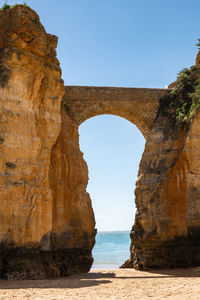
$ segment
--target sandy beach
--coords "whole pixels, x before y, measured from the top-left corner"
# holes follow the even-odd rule
[[[10,281],[0,280],[0,300],[23,299],[46,299],[50,300],[73,299],[142,299],[177,299],[186,300],[184,299],[196,300],[200,299],[200,268],[194,268],[192,269],[166,270],[160,271],[162,270],[143,272],[137,271],[133,269],[125,269],[97,271],[93,270],[87,274],[76,275],[61,279],[52,280],[20,281]]]

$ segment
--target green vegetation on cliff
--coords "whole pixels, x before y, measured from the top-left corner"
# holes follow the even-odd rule
[[[3,11],[10,8],[11,6],[6,3],[0,8],[0,11]]]
[[[13,5],[12,6],[7,4],[7,1],[0,9],[0,11],[4,11],[5,10],[10,9],[18,5],[26,6],[28,5],[24,2],[23,4],[19,4],[17,3]]]
[[[192,119],[200,105],[200,69],[196,66],[192,66],[190,69],[184,68],[178,75],[177,79],[175,83],[175,86],[168,94],[161,98],[160,102],[161,106],[161,110],[163,114],[171,117],[178,124],[188,124]]]

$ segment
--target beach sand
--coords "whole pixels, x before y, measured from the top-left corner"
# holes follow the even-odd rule
[[[163,271],[159,270],[141,272],[133,269],[101,270],[93,270],[87,274],[76,275],[61,279],[52,280],[10,281],[0,280],[0,300],[21,299],[46,299],[50,300],[73,299],[91,299],[95,300],[102,299],[145,299],[179,299],[183,300],[187,299],[192,300],[196,300],[200,299],[200,268],[194,268],[192,269],[166,270]]]

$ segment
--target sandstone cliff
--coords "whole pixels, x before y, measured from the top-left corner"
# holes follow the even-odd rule
[[[131,257],[122,267],[133,267],[138,269],[155,268],[170,268],[179,267],[196,266],[200,264],[200,208],[199,204],[200,194],[200,166],[199,162],[200,152],[199,144],[200,126],[199,95],[199,82],[200,72],[198,67],[193,66],[189,71],[185,70],[181,75],[174,85],[177,89],[173,91],[170,98],[176,97],[176,105],[182,105],[177,109],[174,108],[174,103],[169,103],[161,102],[159,110],[152,129],[146,143],[145,150],[141,160],[135,192],[137,211],[134,225],[131,232]],[[180,124],[179,120],[186,120],[185,123]],[[191,78],[195,79],[193,85],[191,85]],[[190,74],[188,78],[188,83],[185,74]],[[169,107],[167,112],[164,106]],[[183,82],[180,83],[180,77]]]
[[[39,256],[35,252],[43,236],[52,230],[52,193],[48,182],[51,149],[60,131],[60,102],[64,92],[64,86],[61,77],[61,70],[56,55],[57,37],[47,34],[39,19],[38,15],[28,7],[22,5],[0,12],[0,141],[0,199],[1,203],[0,212],[0,239],[1,243],[0,260],[0,273],[6,276],[12,273],[13,269],[17,271],[29,272],[28,260],[29,252],[32,252],[33,266],[32,271],[39,272],[38,267]],[[21,250],[24,254],[24,258],[20,254]]]
[[[19,279],[39,278],[61,276],[79,272],[87,272],[90,268],[93,260],[91,252],[95,242],[95,222],[90,198],[86,190],[88,178],[88,170],[79,147],[78,127],[79,123],[72,116],[77,113],[82,114],[85,120],[87,108],[91,113],[88,118],[97,114],[109,113],[122,114],[126,97],[118,95],[117,104],[110,101],[106,102],[102,88],[98,105],[94,104],[91,110],[91,101],[97,100],[92,93],[90,99],[79,99],[79,95],[72,99],[66,97],[60,104],[65,91],[61,75],[61,70],[56,55],[57,38],[46,33],[36,13],[26,6],[20,5],[0,13],[0,182],[0,277]],[[200,265],[200,208],[199,204],[200,194],[200,152],[199,148],[200,122],[200,110],[191,108],[184,116],[188,104],[183,102],[178,115],[179,119],[187,120],[192,114],[192,120],[180,129],[171,114],[166,115],[164,107],[157,97],[157,103],[148,102],[148,95],[157,95],[157,91],[143,91],[147,97],[144,104],[137,102],[142,115],[145,105],[152,108],[147,115],[149,120],[147,141],[140,165],[135,193],[137,210],[135,222],[131,232],[131,257],[123,266],[143,269],[153,267],[164,268]],[[136,123],[134,106],[130,105],[135,97],[130,96],[127,115],[131,116],[131,122]],[[200,82],[198,77],[195,84],[194,104],[199,107]],[[190,85],[188,92],[181,91],[181,101],[177,97],[175,105],[180,104],[185,96],[191,97],[192,90]],[[71,106],[75,100],[78,107],[71,115],[67,106],[67,98]],[[196,67],[191,70],[200,74],[198,53]],[[89,89],[85,87],[74,90],[86,90],[85,95],[89,95]],[[106,93],[116,90],[110,87]],[[175,108],[169,104],[169,112]],[[177,86],[178,80],[172,86]]]
[[[79,142],[78,127],[71,118],[67,114],[63,103],[61,111],[62,121],[60,134],[52,150],[51,158],[50,179],[50,186],[53,192],[53,200],[52,229],[56,238],[54,247],[58,249],[65,249],[66,253],[65,260],[65,266],[66,274],[77,272],[88,272],[92,264],[93,260],[91,252],[95,242],[95,224],[93,211],[89,194],[86,191],[88,180],[88,171],[87,166],[83,158],[83,155],[79,148]]]
[[[0,93],[1,99],[0,116],[0,147],[1,151],[0,162],[0,188],[0,277],[24,279],[63,276],[74,273],[89,271],[93,261],[91,251],[95,242],[94,217],[90,198],[86,190],[88,178],[87,166],[79,149],[78,128],[66,113],[62,105],[62,130],[61,125],[61,99],[64,93],[64,86],[61,76],[61,70],[56,55],[57,37],[47,34],[36,13],[26,6],[17,6],[0,13]]]

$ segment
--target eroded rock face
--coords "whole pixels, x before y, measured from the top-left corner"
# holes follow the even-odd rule
[[[199,180],[200,172],[199,156],[200,112],[197,113],[190,127],[185,130],[179,131],[169,117],[164,116],[160,110],[149,138],[146,143],[145,149],[140,166],[138,179],[135,192],[137,210],[135,222],[131,232],[131,258],[121,267],[133,267],[137,269],[156,268],[170,268],[179,267],[196,266],[200,264],[200,220],[199,216],[200,212],[199,204],[200,194],[200,184]]]
[[[42,237],[52,230],[52,192],[49,186],[49,170],[51,149],[56,140],[60,130],[60,101],[64,92],[64,86],[61,77],[61,70],[56,55],[57,37],[47,34],[40,22],[37,14],[26,6],[18,6],[0,13],[0,144],[0,198],[1,202],[0,213],[0,230],[1,252],[0,274],[7,277],[14,270],[18,272],[30,273],[30,263],[39,274],[40,258],[39,244]]]
[[[50,183],[53,193],[53,204],[52,227],[53,232],[56,233],[57,239],[56,238],[55,248],[60,249],[71,249],[74,255],[71,259],[71,265],[65,268],[67,273],[82,272],[88,272],[91,266],[93,261],[91,252],[95,242],[95,224],[93,211],[89,194],[86,191],[88,180],[88,171],[87,166],[83,158],[83,155],[79,148],[79,142],[78,127],[66,112],[63,104],[62,109],[62,114],[61,132],[53,148],[51,158]],[[77,248],[79,251],[79,255],[76,254]]]
[[[196,57],[196,62],[195,60],[196,65],[200,65],[200,51],[199,51]]]

